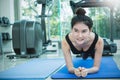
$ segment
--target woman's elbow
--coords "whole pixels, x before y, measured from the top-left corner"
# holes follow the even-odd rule
[[[68,72],[70,73],[74,73],[74,69],[72,68],[68,68]]]
[[[94,67],[95,72],[98,72],[99,71],[99,67]]]

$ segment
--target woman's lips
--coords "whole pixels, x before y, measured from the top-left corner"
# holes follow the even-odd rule
[[[76,39],[79,41],[83,41],[85,39]]]

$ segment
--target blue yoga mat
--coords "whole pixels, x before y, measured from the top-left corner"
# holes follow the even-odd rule
[[[59,68],[63,65],[64,65],[65,61],[64,63],[64,59],[34,59],[32,60],[31,60],[25,63],[14,67],[4,71],[0,72],[0,80],[44,80],[46,78]]]
[[[120,78],[120,71],[117,66],[112,57],[103,57],[101,63],[100,69],[99,72],[95,73],[89,74],[84,78],[86,79],[107,79]],[[73,74],[70,74],[68,71],[66,66],[64,66],[59,70],[57,71],[59,72],[57,72],[50,77],[53,79],[73,79],[80,78],[85,79],[82,77],[78,77]],[[92,67],[93,63],[93,60],[89,58],[90,59],[84,60],[80,58],[75,58],[74,57],[73,62],[76,68],[77,67],[82,66],[88,68]]]

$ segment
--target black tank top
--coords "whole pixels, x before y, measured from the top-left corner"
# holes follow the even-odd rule
[[[67,37],[65,37],[67,42],[70,46],[71,50],[73,53],[74,54],[82,54],[82,56],[85,60],[90,54],[92,58],[94,58],[95,48],[95,46],[98,40],[98,36],[95,32],[95,37],[93,42],[87,51],[83,51],[83,50],[80,51],[76,49],[70,40],[68,34],[65,36]]]

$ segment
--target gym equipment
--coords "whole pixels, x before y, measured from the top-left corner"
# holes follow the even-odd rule
[[[117,46],[115,42],[114,44],[113,37],[113,26],[114,28],[113,21],[114,23],[113,18],[114,20],[113,15],[113,10],[114,4],[113,6],[110,2],[106,1],[91,0],[90,0],[82,0],[80,1],[76,3],[75,3],[72,1],[70,1],[70,5],[74,14],[75,14],[75,10],[79,7],[109,7],[111,12],[110,11],[110,15],[111,27],[110,25],[111,29],[111,30],[110,34],[111,32],[110,36],[110,40],[109,42],[106,38],[102,39],[104,40],[104,45],[103,56],[105,54],[109,55],[109,53],[116,53],[117,51]]]
[[[52,1],[53,0],[37,0],[37,3],[40,4],[50,5]]]
[[[3,27],[8,27],[10,24],[10,22],[8,18],[4,16],[2,17],[0,17],[0,25]]]
[[[0,54],[3,54],[2,43],[2,34],[0,32]]]
[[[104,50],[103,51],[104,55],[107,54],[109,55],[109,53],[116,53],[117,51],[117,47],[116,43],[113,42],[106,38],[103,38],[104,42]]]
[[[0,16],[0,24],[2,24],[2,18]]]
[[[41,29],[42,31],[40,23],[35,21],[31,21],[21,20],[23,21],[18,21],[13,24],[12,31],[12,40],[14,52],[17,54],[15,55],[10,55],[6,56],[9,57],[11,59],[15,57],[31,57],[29,58],[34,57],[39,57],[39,56],[42,52],[42,38]]]
[[[42,36],[43,45],[43,47],[45,43],[46,45],[47,39],[46,32],[46,28],[45,17],[47,17],[47,15],[45,15],[46,5],[46,3],[47,5],[46,0],[42,1],[44,0],[36,0],[37,4],[42,4],[42,10],[41,8],[42,12],[41,10],[41,15],[37,16],[37,18],[41,18],[41,22],[42,32],[43,38]]]
[[[2,33],[2,39],[3,41],[6,40],[6,34],[4,33]]]
[[[8,18],[3,16],[2,18],[3,24],[10,24],[9,19]]]
[[[1,72],[0,73],[0,80],[44,80],[55,71],[58,69],[65,63],[63,58],[51,59],[40,59],[36,58],[38,59],[33,59],[24,63],[25,64],[21,64],[14,67]]]
[[[7,37],[7,40],[12,40],[10,38],[10,34],[8,33],[6,33]]]
[[[10,38],[10,34],[8,33],[3,33],[5,32],[1,33],[2,35],[2,39],[3,41],[10,40],[12,40]]]
[[[49,15],[44,14],[46,13],[46,6],[50,5],[51,4],[52,4],[52,0],[36,0],[36,4],[41,4],[42,5],[41,14],[42,15],[37,15],[36,18],[40,18],[41,20],[42,33],[43,37],[42,36],[43,46],[44,46],[46,47],[50,42],[51,44],[51,40],[50,40],[48,35],[48,39],[47,36],[46,32],[47,34],[46,29],[46,25],[45,20],[46,16],[47,18],[51,16]],[[49,14],[49,11],[51,8],[50,6],[50,8],[48,11]],[[53,6],[54,5],[52,5],[52,6]],[[49,27],[48,26],[48,28],[49,28]],[[48,33],[49,33],[49,32],[48,31]]]
[[[43,35],[42,40],[43,41],[43,52],[56,52],[57,51],[57,49],[56,50],[54,46],[52,45],[52,41],[50,40],[50,25],[49,24],[50,22],[49,22],[50,15],[49,15],[50,10],[52,9],[52,6],[53,6],[53,1],[52,0],[36,0],[35,2],[36,4],[35,4],[37,6],[37,4],[41,4],[42,5],[42,9],[41,9],[41,15],[37,15],[36,18],[40,18],[41,19],[42,35]],[[47,15],[45,14],[46,13],[46,6],[48,6],[50,8],[48,9]],[[45,18],[47,18],[48,21],[48,26],[46,27],[46,21]],[[48,31],[46,30],[47,27]],[[34,9],[33,11],[35,11],[37,13]],[[51,47],[51,49],[49,47]],[[33,8],[32,8],[33,9]],[[48,49],[49,48],[49,49]]]
[[[74,74],[69,73],[67,68],[66,65],[64,66],[54,74],[50,77],[53,79],[120,79],[120,71],[117,66],[112,57],[102,57],[101,64],[99,72],[90,74],[88,74],[85,78],[81,77],[74,76],[76,75]],[[73,63],[75,67],[79,67],[80,66],[84,67],[89,68],[93,66],[94,60],[90,58],[89,58],[86,60],[84,60],[80,58],[73,58]]]

